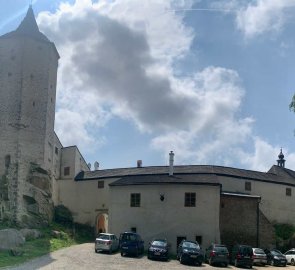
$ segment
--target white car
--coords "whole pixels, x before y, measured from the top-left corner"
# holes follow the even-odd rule
[[[111,254],[114,251],[118,250],[119,246],[119,241],[116,235],[108,233],[101,233],[96,237],[95,244],[95,252],[97,253],[100,251],[107,251]]]
[[[286,256],[287,262],[287,263],[293,265],[294,267],[295,263],[295,249],[292,249],[288,251],[284,254]]]

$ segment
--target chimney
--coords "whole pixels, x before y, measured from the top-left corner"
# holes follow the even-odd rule
[[[94,166],[94,170],[99,170],[99,162],[95,161]]]
[[[137,168],[141,168],[142,166],[142,160],[137,160]]]
[[[173,151],[170,151],[169,156],[169,176],[173,176],[173,167],[174,159],[174,155]]]

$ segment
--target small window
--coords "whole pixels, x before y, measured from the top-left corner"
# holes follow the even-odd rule
[[[136,233],[137,232],[137,228],[135,227],[131,227],[131,232]]]
[[[185,207],[195,207],[196,205],[196,193],[185,193]]]
[[[70,175],[70,167],[64,167],[64,175],[66,176]]]
[[[245,182],[245,190],[247,191],[251,191],[251,182]]]
[[[55,148],[55,154],[58,155],[58,150],[59,150],[56,146]]]
[[[98,181],[98,188],[100,189],[104,188],[104,181]]]
[[[198,243],[200,245],[202,245],[202,236],[196,236],[195,239]]]
[[[291,188],[286,188],[286,196],[291,196],[292,195],[292,191]]]
[[[130,199],[130,206],[133,207],[140,207],[140,193],[132,193]]]

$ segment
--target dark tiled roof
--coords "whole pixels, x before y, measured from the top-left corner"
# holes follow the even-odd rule
[[[187,175],[202,175],[203,178],[206,175],[224,176],[242,179],[262,181],[267,182],[282,183],[291,185],[295,185],[295,172],[284,168],[280,168],[280,170],[287,170],[287,174],[283,176],[272,172],[262,172],[240,169],[228,167],[219,166],[203,165],[184,165],[180,166],[174,166],[174,176]],[[102,170],[93,171],[81,172],[76,176],[75,180],[77,181],[94,180],[106,178],[110,178],[130,176],[161,175],[168,175],[169,171],[169,166],[152,166],[148,167],[121,168]]]
[[[129,176],[124,176],[120,179],[116,181],[109,184],[110,186],[114,186],[137,185],[149,185],[166,184],[199,185],[208,185],[221,186],[218,181],[216,175],[212,174],[210,175],[206,174],[188,175],[178,175],[170,176],[167,174],[163,175],[145,175],[137,176],[139,175]]]
[[[39,40],[43,41],[50,42],[46,36],[42,33],[40,32],[37,24],[35,18],[33,11],[31,6],[30,6],[25,17],[19,26],[16,30],[9,33],[3,35],[1,38],[8,38],[18,36],[26,36]]]

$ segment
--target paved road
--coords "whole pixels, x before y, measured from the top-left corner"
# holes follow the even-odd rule
[[[33,270],[37,269],[48,270],[76,270],[85,269],[89,270],[93,269],[120,270],[169,270],[180,269],[178,270],[187,269],[212,270],[236,270],[235,266],[228,266],[227,268],[221,267],[214,267],[204,264],[201,266],[190,266],[182,265],[176,260],[172,260],[168,262],[156,261],[147,260],[146,256],[139,258],[123,257],[118,253],[110,255],[102,253],[96,254],[94,251],[94,244],[87,244],[77,245],[57,251],[33,260],[20,266],[11,268],[4,268],[11,270]],[[260,267],[254,266],[253,270],[279,270],[282,268],[285,270],[295,270],[294,266],[280,267],[280,268],[268,266],[264,267]]]

